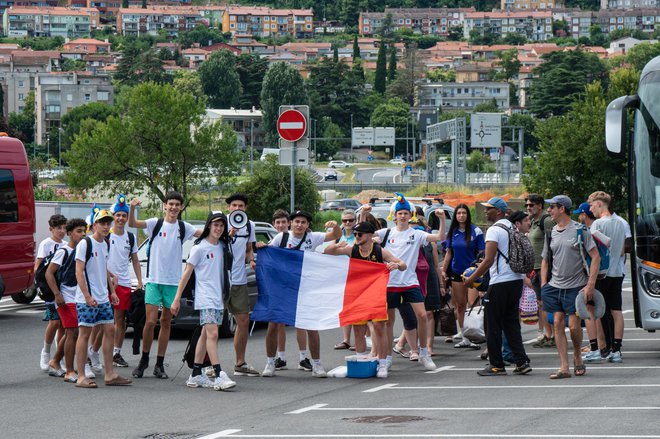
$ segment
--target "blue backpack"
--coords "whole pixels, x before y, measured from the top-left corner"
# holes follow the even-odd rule
[[[609,268],[610,252],[608,247],[592,235],[594,241],[600,257],[600,264],[599,268],[598,279],[601,279],[605,277]],[[583,262],[583,267],[588,277],[591,264],[591,258],[586,250],[584,243],[584,233],[587,229],[585,225],[580,225],[577,229],[577,235],[576,244],[579,245],[580,252]]]

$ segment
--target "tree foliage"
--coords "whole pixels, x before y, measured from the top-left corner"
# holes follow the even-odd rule
[[[267,142],[272,145],[276,145],[277,141],[276,122],[279,115],[279,107],[282,105],[308,105],[308,99],[302,76],[295,68],[283,62],[276,62],[270,66],[264,78],[261,94],[261,107],[263,115],[263,129],[265,133]]]
[[[204,93],[202,84],[198,74],[196,71],[180,70],[175,72],[173,81],[173,85],[176,90],[182,93],[187,93],[206,104],[207,99]]]
[[[410,120],[410,106],[398,97],[394,97],[387,100],[376,107],[371,116],[371,126],[376,127],[395,127],[396,138],[403,138],[406,134],[406,127]]]
[[[388,83],[387,92],[387,97],[399,97],[410,106],[414,106],[417,85],[419,81],[423,76],[423,66],[417,55],[417,48],[412,44],[406,51],[404,59],[404,68],[399,70],[394,80]]]
[[[631,48],[626,55],[626,61],[633,66],[636,70],[641,72],[646,64],[655,57],[660,55],[660,42],[652,44],[648,43],[639,44]]]
[[[23,111],[15,113],[10,113],[8,121],[9,129],[9,134],[13,137],[20,139],[24,144],[35,142],[34,134],[35,120],[35,96],[34,91],[31,91],[26,98]]]
[[[389,83],[394,80],[396,76],[397,68],[397,61],[396,48],[393,44],[390,47],[390,55],[388,63],[387,79]]]
[[[202,24],[198,24],[195,28],[187,31],[183,31],[178,33],[176,40],[183,48],[190,48],[196,43],[203,47],[209,46],[221,42],[225,41],[224,35],[219,30],[210,29],[206,26]]]
[[[106,120],[115,111],[112,106],[98,102],[94,102],[81,106],[75,107],[62,117],[61,123],[61,127],[63,131],[61,141],[62,152],[68,151],[75,138],[79,132],[83,121],[90,119],[102,122]]]
[[[244,109],[249,109],[253,107],[260,108],[260,100],[263,80],[268,69],[268,61],[265,59],[253,54],[240,54],[236,60],[236,70],[238,74],[241,85],[241,92],[238,107]]]
[[[272,213],[278,209],[290,210],[290,168],[279,165],[277,157],[273,155],[267,155],[264,161],[255,162],[254,172],[249,179],[239,185],[238,191],[246,194],[250,200],[247,209],[248,216],[253,220],[270,222]],[[295,174],[295,207],[313,214],[317,212],[321,201],[312,175],[305,169],[297,167]]]
[[[199,66],[198,73],[205,93],[208,97],[208,105],[212,108],[229,108],[238,106],[241,89],[241,84],[239,75],[236,70],[236,56],[228,50],[223,49],[212,53],[208,59]]]
[[[131,86],[146,82],[168,83],[172,80],[165,72],[160,58],[158,52],[153,49],[144,49],[144,43],[139,43],[133,42],[127,44],[122,52],[122,56],[118,64],[113,78],[121,85]]]
[[[384,41],[380,40],[379,48],[377,56],[376,68],[374,84],[374,90],[379,93],[383,94],[386,89],[387,68],[386,57],[386,46]]]
[[[219,180],[236,172],[238,160],[236,135],[228,125],[219,123],[203,123],[204,105],[192,95],[179,91],[171,85],[161,85],[154,83],[145,83],[124,90],[119,96],[116,104],[117,110],[103,122],[89,119],[82,121],[80,131],[66,157],[71,169],[66,175],[67,182],[74,188],[85,189],[100,187],[108,192],[124,191],[128,193],[145,190],[156,199],[163,201],[168,190],[178,190],[189,204],[191,199],[209,179],[215,177]]]

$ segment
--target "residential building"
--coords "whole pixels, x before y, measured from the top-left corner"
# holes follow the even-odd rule
[[[85,0],[87,7],[97,8],[102,16],[107,17],[115,17],[119,9],[122,5],[122,2],[119,0]],[[82,1],[78,0],[76,1]]]
[[[631,37],[624,37],[611,42],[610,46],[607,50],[610,55],[624,55],[633,47],[639,44],[654,44],[658,42],[657,40],[641,40]]]
[[[494,68],[491,62],[475,62],[471,63],[466,63],[456,67],[455,69],[456,75],[456,83],[473,82],[478,82],[489,81],[491,76],[491,72]]]
[[[559,8],[564,8],[564,0],[501,0],[501,10],[541,10]]]
[[[598,11],[589,11],[577,12],[572,15],[570,23],[570,28],[571,36],[575,38],[585,37],[590,37],[590,29],[592,25],[599,25],[603,33],[607,35],[610,32],[618,29],[637,30],[647,33],[654,33],[656,26],[660,26],[660,8],[639,8],[627,10],[617,10],[605,9]]]
[[[313,34],[313,11],[309,9],[275,9],[259,6],[227,6],[222,23],[222,32],[229,32],[233,35],[246,35],[263,37],[274,36],[293,36],[297,38],[311,38]]]
[[[12,7],[5,10],[3,16],[3,30],[5,36],[17,38],[28,37],[54,37],[75,38],[89,36],[92,29],[96,29],[100,23],[99,11],[95,8],[44,7]]]
[[[112,44],[107,41],[102,41],[94,39],[88,38],[80,38],[67,42],[63,45],[63,49],[67,51],[79,51],[86,54],[109,53]]]
[[[476,105],[490,102],[494,99],[497,104],[498,108],[504,111],[508,109],[510,105],[509,96],[509,82],[442,82],[432,83],[421,83],[418,87],[418,102],[416,105],[427,107],[431,106],[442,109],[442,111],[462,110],[471,112]]]
[[[202,47],[202,49],[206,51],[210,53],[217,51],[223,50],[227,50],[231,52],[235,55],[238,56],[242,54],[241,49],[229,44],[220,42],[222,43],[216,43],[209,46]]]
[[[624,9],[647,8],[654,8],[660,6],[659,0],[600,0],[600,10],[611,9],[609,10],[616,9],[620,10]]]
[[[170,36],[174,37],[181,31],[191,30],[203,21],[199,11],[190,7],[168,6],[151,6],[147,8],[130,7],[128,8],[120,8],[117,14],[117,33],[126,36],[131,35],[138,36],[146,34],[156,36],[161,30],[166,32]]]
[[[207,58],[210,54],[210,52],[205,50],[198,47],[192,47],[181,51],[181,54],[187,61],[188,66],[193,69],[197,69]]]
[[[13,7],[23,7],[27,6],[32,7],[54,7],[58,6],[59,2],[58,0],[0,0],[0,14],[5,12],[3,10]],[[86,3],[81,6],[86,6]]]
[[[464,18],[464,14],[468,12],[474,12],[475,8],[385,8],[384,12],[361,12],[358,19],[359,30],[359,34],[363,36],[377,34],[382,25],[388,22],[387,18],[389,17],[391,25],[390,31],[406,29],[410,29],[416,34],[444,36],[448,36],[451,28],[461,26]]]
[[[489,32],[497,38],[505,37],[508,34],[525,36],[528,40],[535,41],[544,41],[553,37],[552,30],[552,11],[494,11],[492,12],[474,12],[466,13],[463,25],[464,38],[468,39],[472,30],[476,30],[482,34]]]
[[[100,102],[112,105],[114,98],[114,92],[110,76],[105,74],[94,74],[90,72],[49,72],[37,74],[35,84],[36,134],[35,140],[42,144],[47,142],[47,135],[51,128],[60,126],[61,118],[75,107],[95,102]]]
[[[237,135],[239,146],[242,149],[247,149],[251,147],[256,150],[260,150],[267,146],[265,142],[265,135],[262,126],[262,114],[261,110],[256,110],[254,107],[249,110],[241,110],[232,108],[228,109],[207,109],[205,119],[207,122],[222,121],[232,126]]]

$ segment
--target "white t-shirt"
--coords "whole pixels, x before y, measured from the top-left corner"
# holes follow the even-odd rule
[[[182,272],[182,243],[179,237],[179,227],[178,222],[170,223],[163,221],[162,227],[151,244],[148,271],[147,283],[152,283],[178,286]],[[158,218],[151,218],[146,221],[146,234],[148,239],[150,239]],[[194,236],[196,230],[191,224],[184,222],[185,226],[185,231],[184,242],[190,239]]]
[[[108,262],[108,271],[114,274],[118,277],[118,285],[131,288],[131,281],[129,269],[129,265],[131,265],[130,255],[137,253],[137,238],[134,240],[132,249],[130,246],[130,242],[128,233],[126,230],[123,235],[117,235],[114,233],[109,234],[110,250]]]
[[[524,274],[514,273],[504,257],[497,252],[495,256],[495,261],[490,268],[490,284],[494,284],[518,280],[523,280]],[[506,219],[501,219],[488,228],[486,235],[486,242],[496,242],[499,251],[508,258],[509,256],[509,236],[508,232],[495,224],[501,224],[510,229],[513,227],[512,223]]]
[[[381,243],[387,249],[396,257],[404,261],[408,268],[404,271],[396,270],[390,272],[388,287],[398,288],[419,286],[419,282],[415,270],[417,265],[420,248],[427,244],[427,237],[429,234],[421,230],[410,228],[404,231],[399,231],[395,228],[392,228],[387,238],[387,242],[383,242],[388,229],[380,229],[374,233],[380,239]]]
[[[77,251],[67,245],[59,248],[60,251],[56,251],[55,255],[51,261],[52,264],[57,264],[60,268],[64,264],[65,258],[72,252]],[[69,286],[62,284],[60,287],[60,291],[64,299],[65,303],[75,303],[76,294],[77,286]],[[56,272],[56,279],[58,275]]]
[[[234,258],[234,263],[232,264],[231,283],[233,285],[247,285],[247,274],[245,260],[248,243],[256,242],[255,225],[252,221],[249,221],[251,230],[248,237],[247,226],[244,228],[239,230],[231,240],[232,251]]]
[[[213,245],[204,238],[200,243],[192,247],[187,263],[194,266],[195,274],[195,291],[194,310],[207,309],[223,310],[223,306],[222,293],[224,268],[223,253],[223,244],[220,243]]]
[[[107,270],[108,248],[107,244],[104,240],[100,242],[97,241],[91,236],[92,250],[91,256],[86,265],[86,281],[89,292],[94,300],[99,304],[109,302],[107,276]],[[87,241],[83,239],[79,243],[76,248],[76,261],[86,261]],[[86,303],[85,299],[79,284],[76,289],[76,295],[75,299],[76,303]]]
[[[52,237],[48,237],[40,242],[37,253],[37,259],[42,259],[48,257],[58,249],[67,244],[64,242],[57,242],[52,239]]]
[[[303,243],[299,249],[302,251],[315,251],[317,247],[324,243],[326,234],[322,232],[306,232]],[[285,248],[292,249],[296,248],[302,239],[294,237],[292,232],[288,232],[288,239]],[[283,233],[278,233],[269,244],[270,246],[279,247],[282,239]]]
[[[627,220],[619,216],[615,213],[614,214],[613,212],[612,217],[617,219],[622,222],[623,226],[624,226],[625,238],[627,239],[632,237],[630,226]],[[624,278],[625,276],[625,268],[626,256],[624,253],[623,257],[621,257],[619,261],[621,272],[624,273]],[[625,247],[625,240],[624,242],[624,249]]]

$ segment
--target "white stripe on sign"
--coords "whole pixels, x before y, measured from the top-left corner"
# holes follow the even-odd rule
[[[280,129],[303,129],[305,125],[301,122],[281,122],[279,125]]]

